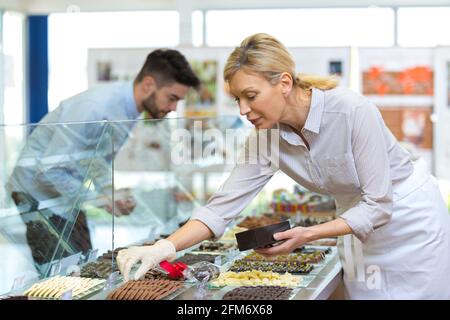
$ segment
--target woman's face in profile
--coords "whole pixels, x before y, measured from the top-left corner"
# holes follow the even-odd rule
[[[280,84],[273,85],[262,76],[255,73],[249,73],[239,69],[234,75],[229,82],[229,89],[239,106],[241,115],[246,116],[249,121],[258,129],[266,129],[271,128],[279,121],[283,114],[286,104],[286,100],[282,93],[282,88]]]

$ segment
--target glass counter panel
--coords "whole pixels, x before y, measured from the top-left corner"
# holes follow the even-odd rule
[[[122,246],[165,237],[174,231],[189,218],[194,208],[204,204],[218,186],[217,182],[224,181],[233,167],[235,158],[226,159],[226,130],[231,130],[224,124],[231,122],[224,118],[174,118],[161,120],[139,120],[134,122],[130,135],[114,159],[114,188],[118,194],[123,210],[116,215],[114,223],[115,246]],[[244,133],[231,137],[238,152],[245,139],[249,129],[241,129]],[[120,123],[113,122],[113,134],[120,133]],[[116,205],[116,210],[121,210]]]
[[[99,248],[106,251],[112,248],[112,214],[104,215],[103,221],[107,226],[108,240],[99,242],[91,232],[97,225],[91,218],[87,208],[111,208],[111,192],[112,188],[111,161],[114,148],[110,127],[104,122],[88,123],[44,124],[0,127],[0,138],[7,140],[6,137],[19,137],[14,144],[5,144],[2,167],[2,178],[0,216],[0,255],[3,261],[0,294],[8,291],[14,286],[25,285],[24,274],[41,279],[58,274],[73,272]],[[19,267],[15,269],[8,266],[18,255],[21,262]]]

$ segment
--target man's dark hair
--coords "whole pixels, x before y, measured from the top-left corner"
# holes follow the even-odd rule
[[[160,87],[175,82],[198,89],[200,85],[200,81],[193,71],[187,60],[179,51],[170,49],[156,49],[147,56],[145,63],[136,77],[135,82],[141,82],[145,76],[152,76],[155,80],[158,87]]]

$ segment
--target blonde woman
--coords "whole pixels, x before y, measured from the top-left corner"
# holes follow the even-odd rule
[[[134,276],[138,278],[161,260],[173,258],[177,250],[182,250],[211,237],[219,238],[230,221],[238,215],[263,187],[277,170],[281,170],[300,184],[315,192],[330,194],[336,198],[338,219],[312,227],[297,227],[285,232],[275,234],[275,239],[284,241],[281,245],[258,250],[261,254],[272,255],[287,253],[309,241],[339,235],[338,248],[344,271],[344,281],[347,297],[353,299],[450,299],[450,293],[450,229],[449,216],[435,180],[427,171],[423,161],[412,162],[408,152],[402,148],[385,125],[376,106],[362,96],[344,88],[339,88],[333,78],[296,75],[294,62],[288,51],[278,40],[267,34],[256,34],[247,38],[231,53],[225,66],[224,77],[239,106],[240,110],[257,129],[280,129],[278,149],[270,158],[255,164],[237,164],[227,180],[205,206],[194,211],[190,221],[168,238],[146,248],[133,248],[119,252],[119,267],[127,279],[133,264],[142,261],[141,266]]]

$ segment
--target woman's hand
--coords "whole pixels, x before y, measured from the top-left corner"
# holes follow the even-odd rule
[[[262,248],[254,250],[257,252],[264,255],[274,255],[287,254],[291,252],[296,248],[301,246],[308,242],[323,238],[342,236],[348,234],[352,234],[352,230],[343,218],[337,218],[331,221],[310,227],[298,227],[282,232],[274,234],[274,239],[278,241],[284,240],[284,242],[271,248]]]
[[[282,241],[284,242],[273,247],[268,248],[264,248],[254,249],[257,253],[265,255],[274,255],[287,254],[291,252],[295,249],[312,240],[312,233],[310,228],[300,227],[296,227],[289,230],[283,232],[275,233],[273,237],[278,241]]]
[[[143,246],[131,247],[127,249],[120,250],[117,256],[117,263],[120,271],[124,278],[125,282],[130,279],[129,275],[133,266],[141,261],[141,265],[134,275],[134,280],[138,280],[145,276],[146,272],[164,260],[168,260],[170,261],[174,259],[176,255],[176,249],[172,242],[166,239],[158,240],[154,245],[148,246]]]

